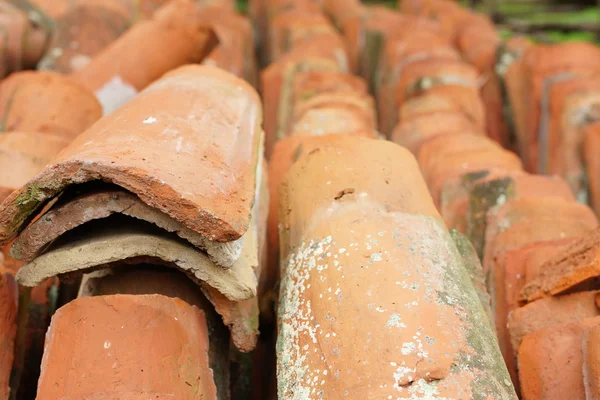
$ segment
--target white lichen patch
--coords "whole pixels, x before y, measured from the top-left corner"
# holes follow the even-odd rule
[[[386,324],[386,327],[392,327],[405,328],[408,326],[402,322],[401,321],[401,316],[398,314],[392,314],[389,318]]]
[[[319,378],[325,375],[306,367],[307,352],[317,352],[317,348],[312,348],[310,344],[306,344],[300,348],[300,341],[308,338],[310,343],[317,344],[317,335],[322,331],[319,324],[315,324],[310,301],[304,296],[311,273],[319,273],[327,269],[327,263],[319,260],[323,254],[330,253],[332,240],[331,235],[321,241],[309,243],[300,247],[289,260],[282,282],[281,302],[279,312],[279,334],[277,343],[278,363],[279,398],[302,399],[310,399],[325,382]],[[319,298],[325,293],[320,293]]]

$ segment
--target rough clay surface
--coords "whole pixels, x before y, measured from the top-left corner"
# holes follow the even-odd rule
[[[152,295],[156,294],[173,298],[178,298],[190,305],[196,307],[204,313],[207,325],[209,343],[209,364],[213,372],[215,385],[217,389],[217,399],[229,399],[229,366],[230,336],[220,317],[195,283],[184,274],[176,270],[146,265],[141,265],[136,268],[130,269],[114,269],[100,270],[93,273],[84,275],[77,297],[116,295]]]
[[[511,336],[512,349],[516,352],[519,348],[521,342],[525,336],[534,332],[544,329],[571,323],[588,318],[592,318],[600,315],[600,310],[597,305],[596,300],[600,292],[594,291],[588,291],[561,296],[544,298],[516,309],[509,314],[507,325]]]
[[[566,399],[579,400],[593,399],[594,397],[586,397],[583,373],[582,335],[587,327],[598,327],[600,323],[600,317],[578,321],[570,324],[540,330],[525,337],[519,349],[520,376],[523,399],[528,400],[542,399],[547,400],[562,400]]]
[[[228,241],[238,239],[248,229],[256,182],[256,172],[262,137],[260,101],[256,92],[244,81],[216,68],[204,66],[186,66],[170,72],[130,102],[112,114],[104,118],[76,139],[50,166],[27,185],[11,195],[0,208],[0,240],[10,239],[21,229],[24,222],[40,205],[70,185],[96,180],[104,180],[123,187],[136,195],[147,204],[163,212],[211,240]]]
[[[520,300],[526,302],[530,302],[542,297],[560,294],[581,283],[593,278],[600,276],[600,247],[599,243],[600,237],[600,229],[596,229],[584,238],[576,242],[568,248],[551,259],[541,267],[540,273],[525,286],[521,291]]]
[[[387,398],[436,399],[457,398],[486,399],[517,399],[488,321],[455,245],[440,220],[418,171],[410,168],[416,162],[406,151],[389,143],[346,138],[355,142],[352,147],[321,149],[298,161],[291,169],[280,189],[281,240],[289,244],[282,248],[282,277],[279,314],[278,361],[278,397],[287,399],[350,398]],[[369,165],[364,177],[355,170],[354,165]],[[354,187],[345,188],[345,176],[353,178]],[[387,173],[406,182],[390,181],[388,188]],[[314,173],[327,170],[328,175]]]
[[[212,372],[209,367],[208,352],[209,347],[206,320],[203,312],[181,300],[158,295],[117,295],[82,298],[75,300],[60,308],[53,317],[47,336],[38,389],[38,399],[108,399],[175,398],[185,400],[216,399],[216,391]]]

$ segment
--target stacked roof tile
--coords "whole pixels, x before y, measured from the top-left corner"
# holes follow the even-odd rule
[[[542,46],[517,37],[502,43],[492,21],[449,0],[403,0],[396,9],[366,5],[357,0],[252,0],[248,17],[239,14],[231,0],[31,0],[0,3],[0,21],[4,34],[0,95],[0,399],[386,399],[594,399],[600,395],[598,357],[600,345],[599,257],[600,167],[595,155],[600,142],[597,46],[581,43]]]

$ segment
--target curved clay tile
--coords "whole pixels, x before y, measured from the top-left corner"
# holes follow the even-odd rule
[[[586,175],[584,159],[581,152],[584,147],[584,134],[586,127],[600,121],[600,79],[582,78],[556,83],[551,87],[549,112],[546,116],[545,126],[546,134],[545,146],[537,149],[545,172],[556,174],[565,178],[580,200],[585,198],[586,188]]]
[[[436,112],[429,114],[423,115],[399,122],[394,129],[391,135],[391,141],[405,147],[414,154],[417,155],[422,145],[433,138],[441,136],[461,134],[463,135],[484,136],[485,132],[478,129],[465,115],[455,112]]]
[[[95,180],[112,182],[137,195],[144,203],[163,212],[210,240],[221,241],[232,241],[242,236],[248,228],[259,166],[260,143],[262,139],[260,102],[256,93],[247,83],[219,69],[205,66],[186,66],[169,73],[116,112],[104,118],[80,136],[55,159],[54,163],[28,184],[10,196],[0,209],[1,240],[11,239],[22,228],[25,220],[44,203],[69,186]]]
[[[590,208],[585,205],[575,202],[566,200],[559,197],[544,197],[542,198],[524,198],[512,199],[489,210],[487,214],[486,239],[490,238],[492,239],[508,228],[517,223],[555,217],[560,218],[571,219],[579,221],[584,221],[593,227],[598,224],[598,220]]]
[[[75,8],[85,4],[104,5],[113,9],[128,13],[133,18],[134,16],[145,17],[151,16],[154,11],[169,0],[28,0],[40,10],[52,17],[53,19],[58,20],[67,13]]]
[[[15,132],[7,132],[5,133],[0,133],[0,203],[11,193],[24,185],[31,179],[43,170],[61,150],[69,144],[69,140],[62,137],[50,134]]]
[[[425,92],[429,89],[434,87],[443,85],[462,86],[476,90],[479,89],[479,76],[476,70],[469,64],[459,60],[450,60],[434,58],[415,62],[407,65],[402,69],[402,73],[393,85],[394,95],[394,104],[400,107],[407,98]]]
[[[465,59],[483,73],[491,73],[496,63],[497,47],[503,42],[492,20],[488,16],[473,13],[466,24],[461,29],[456,39],[457,45]]]
[[[363,8],[362,3],[358,0],[323,0],[321,3],[323,9],[330,19],[331,18],[337,28],[341,29],[346,18],[350,18],[361,13]]]
[[[379,78],[376,89],[377,104],[380,115],[379,121],[383,131],[389,136],[399,120],[399,106],[395,93],[395,89],[405,70],[412,64],[432,60],[445,60],[451,62],[460,60],[460,54],[446,42],[440,39],[437,34],[430,34],[423,36],[409,36],[405,39],[392,41],[386,44],[385,51],[382,56],[384,64],[382,64]]]
[[[0,398],[8,399],[10,391],[9,383],[14,357],[14,344],[16,335],[17,325],[18,293],[18,287],[14,280],[12,273],[2,267],[2,255],[0,252]]]
[[[268,257],[266,270],[262,275],[269,280],[268,287],[272,287],[278,279],[279,273],[278,269],[279,263],[279,187],[285,176],[294,163],[303,157],[315,150],[324,147],[333,146],[337,147],[344,146],[347,139],[346,135],[337,135],[333,135],[288,137],[277,142],[274,147],[271,158],[269,161],[268,178],[270,200],[269,201],[269,212],[267,228],[268,230]],[[370,132],[355,133],[359,136],[376,139]]]
[[[307,39],[316,35],[323,34],[335,34],[335,29],[327,17],[320,12],[316,12],[293,9],[277,13],[270,21],[268,43],[265,43],[269,50],[269,61],[274,62],[281,58],[284,54],[293,49],[298,40],[303,38]]]
[[[597,377],[600,376],[600,350],[598,346],[600,337],[599,336],[600,332],[599,325],[595,324],[584,329],[581,338],[581,345],[583,361],[583,375],[586,398],[596,398],[600,397],[600,386]]]
[[[0,83],[0,131],[36,132],[54,134],[72,140],[88,128],[102,116],[102,108],[92,93],[70,78],[56,73],[27,71],[13,74]]]
[[[519,158],[515,154],[504,149],[495,142],[483,136],[450,134],[434,136],[421,147],[419,154],[419,163],[425,179],[436,204],[440,204],[440,196],[445,184],[451,181],[455,181],[459,184],[461,177],[468,173],[497,169],[503,169],[508,171],[521,170],[522,166]]]
[[[271,64],[261,72],[261,89],[264,113],[265,149],[267,157],[269,159],[274,143],[284,137],[284,129],[287,124],[292,105],[290,103],[293,99],[292,91],[295,77],[301,72],[309,70],[315,70],[337,72],[347,72],[347,57],[344,43],[339,35],[327,34],[307,41],[301,45],[296,47],[276,62]]]
[[[278,389],[280,398],[388,398],[420,398],[432,393],[439,397],[470,398],[475,392],[484,397],[516,399],[491,330],[477,294],[464,269],[463,261],[435,208],[413,157],[405,150],[389,142],[347,137],[343,146],[322,148],[299,160],[290,170],[281,186],[280,194],[282,276],[279,313],[278,364]]]
[[[305,14],[309,13],[316,14],[322,14],[321,8],[317,1],[313,0],[260,0],[256,3],[263,3],[265,4],[250,5],[251,11],[260,15],[254,14],[256,22],[261,39],[260,41],[261,45],[259,49],[261,53],[261,57],[265,64],[269,62],[270,54],[270,50],[269,46],[270,40],[270,31],[272,22],[279,14],[284,12],[295,11],[299,14]]]
[[[580,321],[567,325],[558,326],[535,332],[525,337],[519,349],[519,374],[522,386],[523,400],[537,399],[558,400],[566,399],[581,400],[587,399],[584,384],[584,356],[582,347],[587,329],[599,327],[600,317]]]
[[[123,1],[92,0],[92,1],[79,1],[54,20],[55,29],[46,55],[40,60],[39,69],[50,70],[67,74],[82,68],[90,62],[92,58],[120,36],[132,25],[133,18]]]
[[[515,248],[505,253],[503,259],[496,264],[489,283],[494,297],[494,310],[496,331],[499,344],[513,382],[517,385],[518,379],[518,370],[515,355],[517,349],[513,349],[507,324],[508,314],[519,307],[518,299],[519,293],[526,281],[527,271],[532,266],[550,258],[566,246],[573,242],[576,238],[568,238],[546,241],[536,242]]]
[[[531,171],[538,171],[543,164],[543,160],[537,152],[545,147],[546,135],[545,121],[549,119],[549,102],[550,89],[553,84],[578,77],[590,77],[596,75],[600,72],[600,51],[592,44],[580,42],[569,42],[553,45],[537,45],[527,48],[523,56],[522,85],[521,94],[525,99],[524,107],[514,111],[522,114],[524,132],[517,132],[526,168]]]
[[[425,92],[418,96],[413,97],[405,101],[399,111],[399,120],[409,120],[413,118],[423,116],[437,112],[461,112],[460,105],[456,103],[452,97],[445,96],[444,93],[436,93],[431,90]]]
[[[500,255],[514,248],[538,241],[551,240],[583,235],[597,227],[598,221],[595,215],[587,206],[559,198],[532,198],[514,199],[493,208],[487,214],[487,220],[483,261],[486,273],[495,269],[495,264],[501,259]]]
[[[95,92],[103,106],[105,113],[111,112],[168,71],[186,64],[200,63],[213,49],[217,43],[213,32],[206,26],[200,17],[202,10],[192,2],[185,0],[173,0],[156,12],[151,20],[143,21],[134,26],[98,54],[84,67],[75,72],[72,76],[90,90]],[[139,68],[141,62],[145,67]],[[145,43],[144,47],[139,45]]]
[[[15,251],[31,252],[41,248],[41,255],[29,254],[35,259],[20,270],[19,278],[28,286],[46,276],[79,274],[108,266],[113,268],[117,274],[135,274],[142,263],[156,264],[158,269],[169,267],[179,268],[199,284],[200,288],[231,331],[232,341],[239,350],[245,352],[252,350],[256,346],[258,335],[258,281],[262,274],[266,236],[268,197],[266,182],[261,177],[253,207],[252,224],[243,237],[242,247],[230,269],[215,264],[202,252],[191,245],[189,241],[203,240],[177,222],[139,202],[130,195],[119,191],[92,192],[73,198],[67,194],[47,212],[33,222],[29,229],[19,236],[15,244]],[[112,212],[125,214],[158,225],[154,227],[126,217],[104,219]],[[164,231],[173,231],[189,242],[184,241]],[[218,247],[211,243],[213,254]],[[50,248],[50,239],[56,239]],[[110,250],[115,246],[119,247],[118,251]],[[33,249],[26,248],[30,242]],[[94,222],[89,219],[102,218]],[[65,262],[55,261],[67,258]]]
[[[485,278],[480,260],[473,246],[467,237],[461,233],[453,229],[449,231],[462,258],[463,263],[468,273],[472,283],[476,290],[481,303],[489,320],[490,326],[494,329],[494,315],[491,308],[491,298],[486,286]]]
[[[346,133],[370,131],[376,132],[376,114],[371,96],[363,94],[342,93],[331,94],[327,93],[313,96],[294,105],[292,117],[289,122],[289,136],[304,135],[321,135],[331,133]]]
[[[423,3],[415,14],[438,22],[440,26],[440,30],[443,35],[452,38],[453,41],[456,41],[458,35],[462,29],[472,17],[473,13],[456,2],[439,0],[428,0]]]
[[[574,202],[575,197],[564,180],[556,177],[529,174],[521,171],[492,170],[483,178],[471,182],[465,200],[470,205],[467,207],[466,224],[468,235],[476,248],[479,254],[483,255],[485,236],[487,212],[494,207],[516,198],[536,198],[555,197]]]
[[[599,241],[600,237],[600,229],[596,229],[550,259],[541,267],[539,272],[534,278],[529,280],[521,292],[519,300],[522,302],[531,302],[543,297],[550,296],[556,296],[579,286],[589,280],[596,278],[600,276],[599,255],[600,245]]]
[[[507,326],[509,330],[512,347],[516,355],[519,348],[524,337],[530,334],[547,328],[556,327],[572,323],[589,318],[600,316],[600,312],[597,299],[600,294],[598,291],[586,291],[560,296],[544,298],[521,307],[517,308],[508,315],[508,319]]]
[[[375,5],[371,7],[362,7],[359,13],[354,14],[351,18],[346,18],[341,28],[348,46],[348,50],[350,63],[350,70],[357,73],[371,85],[378,60],[376,45],[377,39],[373,40],[376,36],[380,39],[388,34],[401,25],[405,17],[399,13],[386,7],[379,5]]]
[[[54,315],[48,332],[38,389],[38,398],[110,398],[173,397],[184,400],[195,400],[203,397],[209,399],[216,399],[216,389],[208,358],[209,344],[206,320],[203,312],[181,300],[158,295],[115,295],[109,296],[79,298],[60,308]]]
[[[215,311],[194,282],[181,273],[171,269],[159,269],[148,266],[140,266],[134,269],[121,269],[103,270],[84,275],[78,297],[118,295],[160,295],[180,299],[191,306],[195,306],[204,313],[206,319],[208,334],[208,353],[209,365],[212,370],[218,399],[226,399],[229,391],[230,377],[229,364],[230,336],[220,317]]]
[[[450,83],[444,83],[443,78],[439,81],[426,77],[416,82],[411,92],[411,98],[417,98],[430,95],[434,96],[438,96],[447,100],[451,104],[454,111],[460,112],[466,116],[480,129],[485,131],[486,125],[485,107],[481,99],[478,88],[470,85],[465,85]],[[410,100],[408,98],[403,103],[403,105]],[[402,113],[403,106],[399,109]]]
[[[200,16],[206,24],[211,27],[218,40],[218,44],[212,52],[204,59],[203,64],[215,66],[234,74],[248,81],[251,85],[256,87],[258,78],[258,71],[257,62],[254,53],[255,49],[254,32],[250,20],[246,17],[236,13],[234,10],[230,10],[226,7],[219,5],[203,6]]]
[[[34,68],[47,49],[48,43],[52,34],[52,23],[47,16],[31,5],[22,1],[11,2],[3,1],[0,5],[0,21],[1,35],[0,54],[2,58],[0,65],[0,79],[12,73],[23,69]]]

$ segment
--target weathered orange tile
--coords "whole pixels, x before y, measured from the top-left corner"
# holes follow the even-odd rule
[[[83,277],[78,297],[120,295],[159,295],[182,300],[189,305],[196,307],[203,312],[206,320],[208,335],[208,357],[209,365],[212,370],[218,398],[227,398],[229,393],[230,375],[230,344],[231,338],[221,316],[215,312],[213,305],[207,300],[198,286],[184,274],[172,269],[164,268],[142,264],[131,270],[116,268],[94,272]]]
[[[575,288],[600,275],[599,266],[599,250],[600,229],[596,229],[574,243],[548,260],[545,264],[541,266],[539,274],[531,279],[528,279],[527,285],[521,291],[519,300],[522,302],[531,302],[543,297],[558,295]]]
[[[524,131],[517,132],[527,171],[543,171],[544,158],[540,158],[540,154],[548,146],[544,123],[549,117],[549,102],[550,88],[554,83],[579,77],[596,75],[600,70],[600,51],[593,45],[581,42],[572,42],[553,45],[538,45],[527,48],[523,57],[523,86],[521,94],[524,98],[523,108],[512,109],[516,113],[522,113]]]
[[[269,52],[269,60],[273,62],[278,60],[286,53],[293,49],[300,41],[310,39],[316,35],[327,34],[335,34],[335,28],[324,14],[295,9],[290,9],[278,13],[271,21],[269,27],[269,40],[268,44]]]
[[[435,209],[414,159],[407,151],[389,142],[347,138],[343,147],[322,148],[299,160],[289,171],[280,188],[282,278],[280,295],[278,351],[278,397],[336,398],[346,396],[354,398],[414,398],[434,391],[440,397],[471,398],[476,392],[485,397],[516,398],[478,296],[469,278],[464,272],[461,258]],[[456,284],[449,286],[441,283],[450,278]],[[480,346],[475,347],[470,335],[475,335]],[[465,354],[481,361],[474,365]],[[423,284],[423,274],[427,274],[427,284]]]
[[[548,110],[542,118],[540,129],[544,129],[545,140],[538,150],[541,168],[540,172],[556,174],[562,177],[567,181],[578,198],[585,202],[586,181],[583,152],[584,146],[584,131],[587,126],[594,123],[600,116],[600,79],[596,78],[579,77],[554,83],[550,89]]]
[[[204,59],[203,64],[210,65],[218,67],[245,79],[252,85],[256,87],[258,78],[258,71],[257,62],[254,53],[255,48],[254,33],[251,23],[246,17],[238,14],[233,10],[229,10],[221,6],[208,6],[203,8],[200,16],[206,24],[212,28],[218,40],[218,44],[214,50]]]
[[[200,17],[202,10],[192,2],[184,0],[173,0],[156,12],[152,19],[138,23],[94,57],[92,61],[72,75],[80,83],[97,94],[106,114],[112,111],[168,71],[186,64],[199,63],[213,50],[217,43],[214,33],[206,26]],[[138,68],[141,63],[145,68]],[[154,38],[150,42],[147,38]],[[146,43],[145,47],[139,44]]]
[[[493,170],[482,177],[471,182],[464,199],[469,204],[466,208],[465,222],[467,226],[468,235],[476,248],[479,254],[483,254],[485,236],[487,212],[494,207],[502,204],[512,199],[523,198],[539,198],[552,197],[561,198],[567,201],[575,201],[575,197],[564,180],[554,177],[529,174],[522,171]]]
[[[587,399],[584,385],[582,343],[582,335],[588,328],[597,327],[600,322],[600,318],[592,318],[570,324],[548,328],[531,334],[525,337],[519,349],[519,373],[522,385],[522,395],[524,400],[534,400],[538,399],[559,400],[565,399],[582,400]]]
[[[279,273],[279,210],[279,186],[282,181],[289,170],[301,157],[305,156],[318,149],[331,146],[343,146],[348,138],[343,135],[325,135],[323,136],[301,136],[285,138],[275,144],[271,159],[269,160],[268,179],[270,199],[269,204],[268,229],[268,256],[267,269],[263,275],[269,280],[268,286],[271,287],[278,281]]]
[[[345,45],[339,35],[326,34],[307,41],[295,48],[280,59],[263,70],[261,74],[261,89],[264,113],[265,149],[266,157],[270,158],[273,146],[277,140],[283,138],[288,116],[291,111],[291,103],[294,77],[301,71],[314,70],[336,72],[348,72],[348,62]]]
[[[418,154],[420,167],[436,204],[440,204],[442,187],[451,180],[457,180],[457,184],[460,184],[460,177],[471,172],[483,171],[495,168],[510,171],[521,170],[521,162],[515,154],[504,149],[495,142],[484,136],[461,134],[447,134],[433,137],[422,145]]]
[[[478,73],[471,65],[462,61],[457,61],[441,59],[427,59],[408,64],[402,69],[402,73],[397,81],[393,86],[394,94],[394,107],[400,107],[407,98],[425,92],[429,89],[439,86],[449,85],[452,86],[463,86],[474,90],[478,90]],[[479,104],[480,112],[484,111]]]
[[[88,64],[92,58],[120,36],[134,23],[134,11],[130,10],[126,1],[114,0],[89,0],[73,2],[64,12],[54,18],[54,32],[45,55],[40,62],[39,68],[68,74],[82,68]]]
[[[230,241],[240,238],[248,229],[255,190],[257,169],[262,135],[260,101],[255,91],[244,81],[220,69],[204,66],[186,66],[171,72],[115,113],[102,119],[78,138],[54,160],[53,166],[43,172],[27,185],[7,198],[1,212],[2,240],[10,239],[21,229],[24,221],[44,202],[69,185],[104,178],[138,195],[142,201],[179,221],[189,228],[215,241]],[[200,116],[203,122],[198,124]]]
[[[69,144],[69,140],[60,136],[43,133],[4,132],[0,134],[0,203],[11,193],[24,185],[46,167],[59,152]]]
[[[0,27],[2,27],[2,44],[0,48],[2,55],[2,61],[0,65],[0,78],[3,78],[11,73],[25,69],[34,68],[46,51],[52,32],[52,22],[47,16],[26,2],[1,2],[0,7]]]
[[[518,299],[520,290],[526,284],[527,268],[532,264],[537,265],[541,259],[548,259],[574,240],[573,238],[548,241],[536,242],[509,250],[502,257],[495,265],[490,284],[494,299],[493,308],[495,319],[496,332],[501,350],[508,369],[514,384],[518,387],[518,370],[515,356],[517,348],[513,350],[507,325],[507,317],[510,312],[519,307]]]
[[[413,118],[401,121],[396,126],[391,135],[391,141],[409,149],[413,154],[417,155],[424,144],[433,139],[439,136],[470,135],[483,137],[486,133],[480,130],[464,115],[455,111],[447,112],[446,111],[416,116]]]
[[[597,215],[600,215],[600,161],[597,156],[597,152],[600,147],[600,122],[587,127],[584,134],[584,155],[585,165],[588,181],[588,185],[589,201]]]
[[[182,399],[216,398],[216,390],[209,364],[208,354],[209,344],[206,320],[203,312],[181,300],[158,295],[115,295],[83,298],[75,300],[60,308],[54,315],[48,332],[37,398],[42,399],[97,397],[114,398],[137,398],[150,395],[159,397],[172,396]]]
[[[594,291],[589,291],[560,296],[543,298],[516,309],[509,314],[508,319],[508,327],[513,348],[516,354],[524,337],[530,334],[544,329],[573,323],[588,318],[592,318],[600,315],[600,310],[597,305],[597,298],[600,292]]]
[[[378,107],[381,111],[380,122],[383,131],[388,135],[398,121],[398,104],[395,94],[395,89],[405,70],[411,64],[428,60],[439,60],[456,61],[460,59],[460,55],[450,44],[447,40],[436,32],[425,30],[410,34],[405,37],[395,38],[386,41],[381,57],[378,78],[375,89]]]
[[[75,81],[60,74],[49,72],[28,72],[14,73],[0,83],[0,131],[40,132],[61,136],[68,140],[72,140],[99,119],[102,115],[102,108],[92,93]]]

